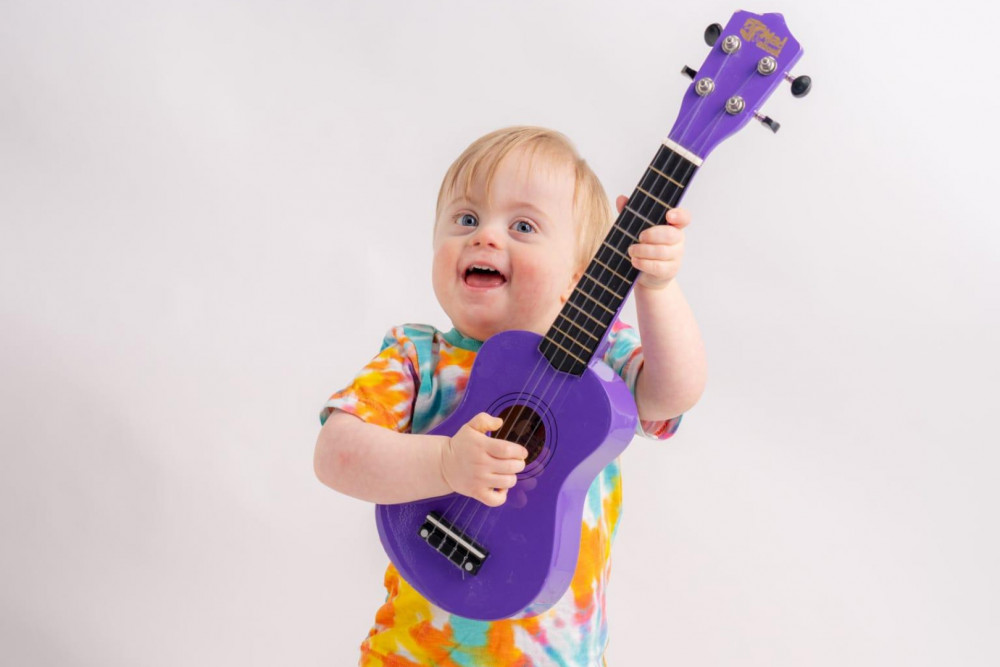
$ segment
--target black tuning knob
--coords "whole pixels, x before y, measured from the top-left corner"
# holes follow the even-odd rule
[[[806,96],[811,91],[811,78],[805,74],[791,79],[791,92],[794,97],[799,98]]]
[[[721,35],[722,27],[719,23],[713,23],[706,28],[704,34],[705,43],[710,46],[714,46]]]
[[[777,133],[780,127],[779,123],[768,116],[764,116],[760,114],[755,114],[755,116],[763,125],[769,129],[774,133]]]
[[[687,76],[693,80],[697,76],[697,71],[685,65],[681,71],[682,74]]]

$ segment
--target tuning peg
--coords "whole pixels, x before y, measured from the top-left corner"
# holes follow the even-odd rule
[[[775,134],[780,128],[780,124],[769,117],[761,114],[755,111],[754,117]]]
[[[785,74],[785,79],[791,82],[791,92],[794,97],[799,98],[806,96],[811,91],[811,78],[806,75],[795,77],[789,74]]]
[[[687,76],[693,80],[697,76],[697,71],[685,65],[681,71],[682,74]]]
[[[723,27],[718,23],[713,23],[706,28],[704,34],[704,39],[707,45],[714,46],[721,35]]]

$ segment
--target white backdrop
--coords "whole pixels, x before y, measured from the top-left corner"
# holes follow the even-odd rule
[[[430,236],[436,190],[445,168],[470,140],[502,125],[526,123],[555,127],[571,136],[613,194],[629,192],[671,124],[688,80],[677,72],[704,60],[703,28],[740,8],[730,3],[595,2],[175,2],[3,0],[0,4],[0,408],[0,663],[14,665],[350,665],[382,599],[383,564],[370,506],[323,488],[311,471],[320,405],[370,358],[388,326],[410,320],[448,326],[430,290]],[[731,665],[994,665],[999,663],[997,432],[991,420],[998,394],[998,241],[995,207],[998,93],[988,64],[1000,11],[981,2],[800,2],[745,7],[783,13],[806,52],[797,70],[812,75],[815,90],[802,101],[781,90],[764,110],[783,124],[777,136],[754,123],[709,156],[684,203],[694,214],[681,281],[703,328],[711,362],[708,390],[669,444],[638,441],[624,454],[625,505],[609,599],[610,664]]]

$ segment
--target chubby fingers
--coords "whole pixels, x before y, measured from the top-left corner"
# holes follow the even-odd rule
[[[473,417],[467,424],[471,428],[481,433],[485,433],[498,430],[503,425],[503,420],[498,417],[495,417],[485,412],[480,412]]]
[[[489,464],[495,489],[505,489],[512,488],[517,482],[516,474],[524,470],[528,450],[520,445],[500,439],[491,439],[486,451],[491,457]]]
[[[479,500],[490,506],[498,506],[506,502],[508,490],[512,488],[518,483],[517,474],[524,470],[528,453],[526,448],[518,444],[504,440],[492,438],[486,450],[492,459],[490,467],[493,472],[491,479],[491,486]]]
[[[682,229],[688,226],[691,221],[691,216],[689,211],[684,208],[675,208],[668,211],[665,216],[667,224],[675,228]]]
[[[492,438],[487,447],[487,452],[496,459],[501,460],[511,460],[523,462],[528,455],[528,450],[524,447],[516,443],[500,439]]]
[[[628,252],[636,268],[642,271],[648,271],[653,268],[650,262],[674,262],[679,260],[683,254],[684,234],[683,230],[667,225],[659,225],[647,229],[640,233],[638,243],[633,244],[628,248]]]
[[[667,211],[665,218],[666,223],[671,226],[682,229],[689,225],[691,221],[691,214],[686,208],[677,207]],[[628,201],[627,197],[623,195],[619,195],[616,199],[616,210],[621,213]]]
[[[504,424],[501,419],[482,412],[474,416],[451,438],[442,458],[442,474],[453,491],[476,499],[491,507],[502,505],[506,501],[507,491],[517,483],[517,473],[523,471],[528,450],[519,444],[488,436],[489,432],[495,432]]]
[[[682,244],[685,237],[685,233],[681,228],[670,225],[657,225],[643,230],[639,235],[639,245],[660,246],[673,246]]]
[[[631,245],[628,250],[633,266],[641,272],[637,283],[648,288],[662,288],[671,282],[678,272],[684,250],[684,232],[682,228],[669,225],[658,225],[645,229],[639,236],[639,242]]]

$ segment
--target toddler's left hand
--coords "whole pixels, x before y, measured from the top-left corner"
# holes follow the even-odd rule
[[[667,225],[657,225],[643,231],[639,236],[640,242],[630,246],[629,251],[634,266],[641,272],[637,280],[637,285],[650,289],[660,289],[667,286],[678,273],[684,250],[684,229],[691,221],[690,213],[684,208],[676,208],[667,212],[666,217]],[[628,201],[626,196],[619,196],[616,201],[619,214]]]

